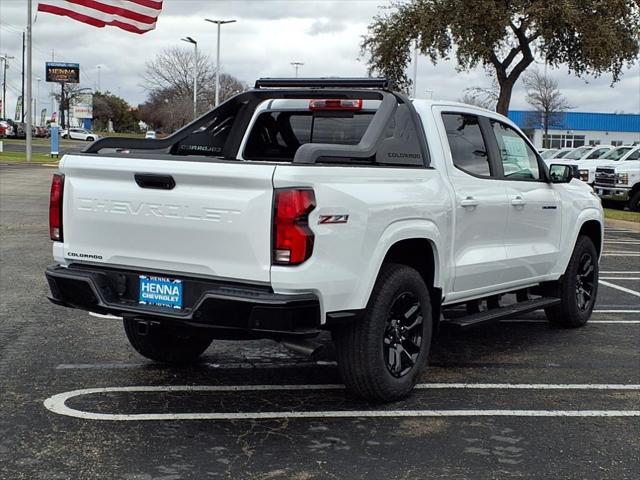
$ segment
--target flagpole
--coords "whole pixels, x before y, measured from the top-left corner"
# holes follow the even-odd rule
[[[26,117],[26,161],[31,163],[32,157],[32,88],[32,0],[28,0],[28,12],[27,35],[27,70],[26,74],[27,78],[26,103],[29,106]]]

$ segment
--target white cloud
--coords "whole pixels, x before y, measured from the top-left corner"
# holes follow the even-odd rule
[[[44,63],[51,59],[51,50],[55,51],[55,60],[81,63],[81,84],[90,87],[97,87],[98,77],[97,65],[101,65],[101,89],[119,93],[133,105],[144,101],[146,94],[140,82],[145,63],[165,47],[179,45],[181,36],[190,35],[198,41],[200,52],[215,57],[216,27],[203,18],[237,19],[237,23],[223,26],[221,48],[223,70],[251,84],[260,76],[291,76],[294,72],[291,61],[305,62],[300,73],[304,76],[361,76],[366,74],[366,63],[359,58],[361,39],[383,0],[359,1],[346,0],[324,1],[301,0],[295,1],[244,0],[224,1],[166,0],[156,30],[140,36],[109,27],[100,29],[52,15],[40,14],[34,27],[34,76],[44,77]],[[552,71],[569,101],[581,111],[613,111],[640,112],[640,64],[636,63],[631,70],[625,70],[621,82],[610,88],[610,75],[587,82],[568,74],[565,70]],[[435,66],[422,56],[419,60],[418,96],[426,96],[426,90],[432,90],[434,98],[459,99],[467,87],[489,84],[482,68],[469,72],[456,72],[454,62],[442,61]],[[20,87],[21,32],[26,22],[26,6],[24,0],[0,0],[0,52],[14,56],[8,72],[7,111],[12,114]],[[519,83],[512,98],[512,108],[526,108]],[[45,102],[49,86],[42,82],[40,103]]]

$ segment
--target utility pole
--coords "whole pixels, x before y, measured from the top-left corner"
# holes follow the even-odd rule
[[[14,59],[15,57],[6,54],[1,56],[0,58],[3,62],[3,79],[2,102],[2,118],[7,118],[6,115],[6,73],[8,66],[8,59]]]
[[[32,126],[33,122],[32,115],[32,40],[32,0],[28,0],[27,46],[27,99],[28,110],[26,118],[26,158],[27,162],[31,162],[32,158]]]
[[[236,20],[218,20],[206,19],[204,20],[213,23],[217,25],[217,44],[216,61],[215,84],[215,106],[218,106],[219,102],[219,96],[220,84],[219,80],[220,72],[220,31],[221,25],[232,23],[236,22]]]
[[[97,91],[101,92],[101,65],[97,65],[98,82],[97,83]]]
[[[24,118],[25,114],[24,109],[25,85],[25,47],[26,49],[25,42],[25,33],[23,30],[22,37],[22,59],[21,82],[21,108],[20,121],[24,123]]]
[[[305,65],[304,64],[303,62],[292,62],[290,63],[295,69],[295,77],[298,78],[299,68]]]
[[[191,37],[187,37],[181,39],[181,40],[194,45],[194,73],[193,96],[193,113],[194,119],[197,118],[197,88],[198,66],[198,55],[197,42]]]
[[[418,46],[417,41],[416,39],[414,51],[413,73],[413,98],[416,98],[417,94],[417,80],[418,58]]]

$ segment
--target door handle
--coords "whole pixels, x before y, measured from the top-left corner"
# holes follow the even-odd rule
[[[137,173],[133,176],[136,182],[141,188],[157,189],[170,190],[176,186],[175,181],[171,175],[145,174],[141,173]]]
[[[526,205],[526,202],[522,196],[516,196],[513,200],[512,198],[511,204],[514,206],[522,206]]]
[[[479,205],[479,201],[473,197],[471,196],[467,196],[466,198],[461,201],[461,206],[466,207],[464,208],[471,207],[475,207]]]

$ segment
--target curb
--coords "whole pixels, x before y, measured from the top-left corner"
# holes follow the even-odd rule
[[[607,219],[605,217],[605,227],[617,228],[621,228],[630,230],[636,233],[640,233],[640,223],[621,220]]]

